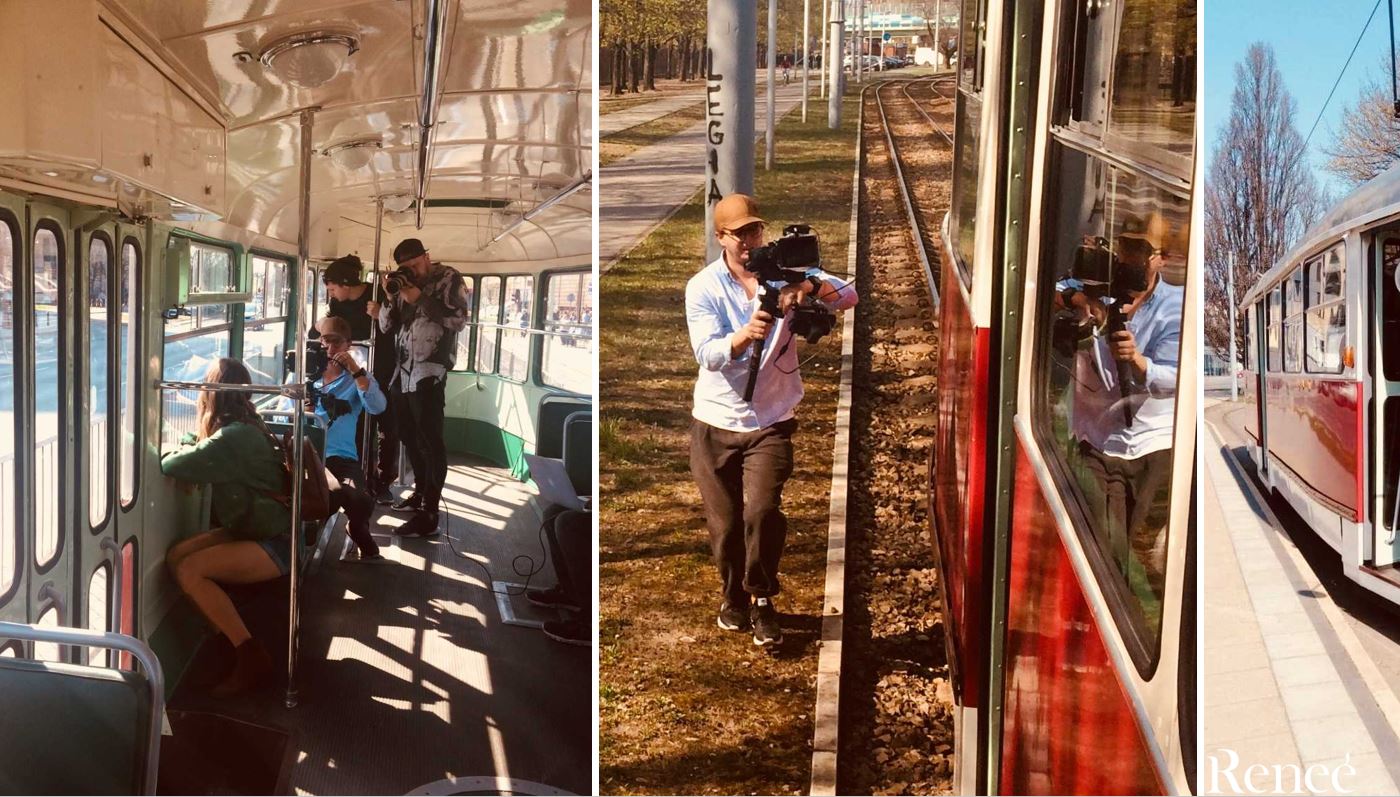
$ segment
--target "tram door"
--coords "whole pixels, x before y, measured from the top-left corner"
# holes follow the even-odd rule
[[[1374,289],[1361,291],[1367,317],[1379,317],[1380,323],[1370,325],[1363,345],[1368,347],[1367,370],[1372,387],[1367,416],[1371,450],[1377,454],[1371,461],[1377,464],[1371,468],[1373,504],[1370,509],[1375,537],[1373,566],[1384,567],[1400,560],[1400,540],[1395,521],[1395,506],[1400,468],[1400,328],[1400,243],[1400,229],[1377,232],[1371,247],[1370,276]]]
[[[1268,353],[1267,328],[1268,316],[1264,309],[1265,305],[1262,299],[1248,310],[1251,327],[1250,339],[1255,363],[1255,392],[1258,436],[1256,441],[1257,451],[1254,459],[1262,475],[1268,472],[1267,442],[1267,371]]]

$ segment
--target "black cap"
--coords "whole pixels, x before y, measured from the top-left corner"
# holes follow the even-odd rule
[[[362,262],[356,255],[347,255],[333,261],[327,266],[322,275],[322,281],[327,284],[356,285],[361,284]]]
[[[393,256],[396,263],[401,264],[410,259],[426,254],[427,251],[420,240],[415,238],[410,238],[404,240],[397,245],[393,252]]]

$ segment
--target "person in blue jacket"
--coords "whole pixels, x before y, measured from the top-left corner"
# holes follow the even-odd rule
[[[385,561],[368,527],[375,501],[368,490],[360,462],[356,431],[360,414],[365,411],[377,416],[386,409],[387,399],[375,380],[350,354],[350,326],[344,318],[328,316],[317,321],[316,327],[329,359],[324,372],[312,383],[315,390],[313,410],[327,425],[325,448],[325,466],[339,480],[339,487],[331,492],[332,511],[343,508],[349,517],[348,534],[357,546],[361,561],[373,562]]]

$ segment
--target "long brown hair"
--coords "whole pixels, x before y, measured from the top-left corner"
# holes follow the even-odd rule
[[[271,437],[253,405],[250,394],[239,392],[200,392],[196,402],[198,439],[206,439],[230,423],[241,422],[255,426]],[[231,358],[221,358],[211,364],[203,380],[210,383],[250,385],[252,381],[248,370],[241,361]]]

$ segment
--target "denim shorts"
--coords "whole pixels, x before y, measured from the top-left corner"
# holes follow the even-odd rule
[[[290,571],[289,563],[290,559],[290,535],[282,534],[270,539],[261,540],[257,542],[268,554],[273,563],[277,566],[280,575],[288,575]]]

